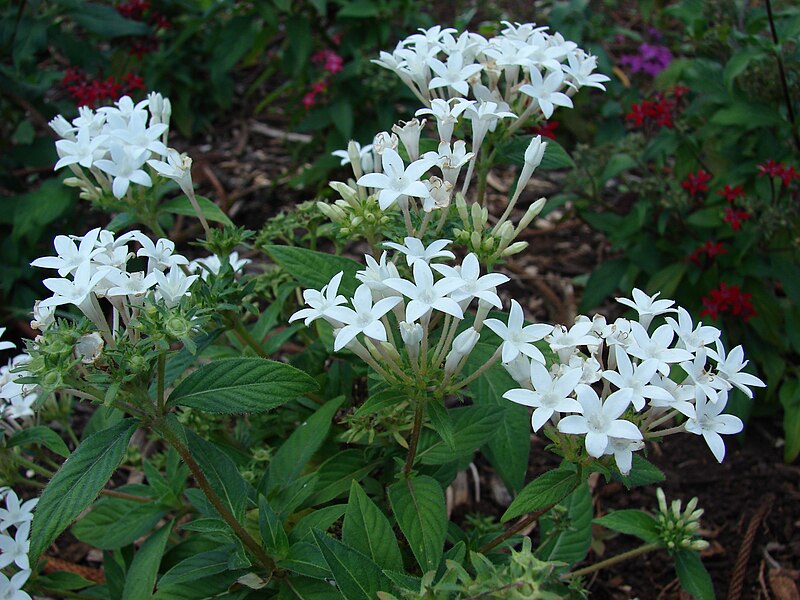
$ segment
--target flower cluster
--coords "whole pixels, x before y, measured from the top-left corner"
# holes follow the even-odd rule
[[[800,179],[800,172],[797,171],[794,166],[788,166],[783,163],[779,163],[771,159],[765,163],[756,166],[760,176],[776,177],[780,179],[784,187],[789,187],[794,180]]]
[[[688,256],[688,260],[701,268],[703,262],[703,258],[706,257],[712,262],[716,257],[724,254],[728,254],[728,250],[723,242],[718,242],[708,241],[698,247]]]
[[[702,298],[702,302],[704,307],[701,316],[708,316],[715,320],[719,319],[720,314],[728,314],[739,317],[746,322],[757,314],[751,302],[751,294],[742,292],[738,285],[729,285],[722,281],[718,288],[710,291],[708,295]]]
[[[30,356],[24,353],[13,357],[7,365],[0,366],[0,424],[10,432],[21,428],[20,420],[24,424],[34,415],[33,406],[39,397],[39,390],[37,386],[28,384],[22,384],[17,381],[28,374],[24,370],[24,365],[30,361]],[[10,342],[0,341],[0,350],[7,350],[14,349],[15,345]],[[0,326],[0,337],[4,334],[5,328]]]
[[[597,458],[612,454],[621,473],[630,472],[633,453],[643,447],[645,441],[684,431],[703,436],[718,462],[724,458],[725,448],[720,435],[738,433],[744,426],[736,416],[721,414],[727,403],[729,390],[735,387],[752,397],[749,386],[764,386],[760,379],[741,370],[748,364],[739,345],[728,355],[720,341],[720,330],[694,322],[684,308],[673,308],[674,301],[650,296],[634,288],[633,299],[621,298],[617,301],[636,310],[639,320],[618,319],[609,325],[603,316],[579,316],[572,327],[557,326],[542,337],[557,358],[548,369],[539,349],[529,345],[529,351],[502,357],[504,365],[521,387],[507,392],[504,398],[533,408],[532,425],[535,432],[551,421],[560,433],[583,436],[587,455]],[[507,346],[518,347],[521,324],[521,310],[516,317],[512,309],[507,332],[498,332]],[[666,429],[657,428],[682,414],[682,424]],[[677,319],[669,315],[657,328],[654,317],[675,313]]]
[[[192,272],[214,270],[212,265],[191,264],[187,258],[177,253],[173,242],[163,238],[155,242],[138,230],[116,236],[111,232],[96,228],[80,237],[58,236],[53,240],[57,255],[39,258],[32,262],[33,266],[56,270],[60,277],[45,279],[43,283],[54,295],[35,304],[33,327],[43,332],[54,322],[54,311],[59,305],[74,304],[98,329],[102,336],[95,333],[86,341],[83,361],[94,362],[105,343],[112,343],[144,303],[145,297],[151,293],[154,301],[163,303],[167,308],[174,308],[184,296],[190,295],[189,289],[200,274],[186,274]],[[136,257],[147,260],[146,269],[128,271],[129,262]],[[112,305],[112,325],[108,324],[105,314],[99,303],[103,297]],[[133,241],[139,246],[135,252],[128,246]]]
[[[61,114],[51,121],[50,125],[62,139],[55,143],[59,158],[54,169],[69,167],[77,178],[67,179],[68,184],[82,188],[81,197],[96,201],[106,192],[119,199],[127,195],[129,199],[131,183],[146,187],[152,187],[154,173],[176,181],[187,196],[194,198],[191,176],[191,159],[167,147],[171,109],[170,100],[152,92],[145,100],[136,103],[128,96],[123,96],[112,106],[102,107],[95,111],[85,105],[79,109],[79,116],[70,123]],[[89,170],[96,183],[90,180],[83,169]]]
[[[677,86],[668,92],[656,92],[653,100],[643,100],[640,104],[632,103],[630,112],[626,115],[625,120],[631,123],[634,128],[651,128],[658,129],[662,127],[672,128],[674,124],[674,118],[679,108],[679,101],[688,91],[687,87]]]
[[[0,490],[0,499],[5,499],[5,508],[0,508],[0,569],[5,569],[14,565],[18,570],[10,577],[0,571],[0,590],[2,597],[11,600],[31,600],[31,596],[21,589],[32,574],[28,555],[30,527],[33,516],[32,512],[39,499],[33,499],[22,503],[13,490],[6,488]]]
[[[708,183],[712,179],[712,175],[703,169],[699,169],[696,173],[688,173],[685,180],[681,181],[680,185],[693,197],[697,197],[709,190]]]
[[[734,387],[753,397],[748,386],[764,386],[760,379],[742,370],[746,365],[740,345],[727,355],[717,328],[693,323],[687,310],[672,307],[674,302],[634,290],[632,299],[618,299],[638,312],[638,321],[621,318],[610,324],[601,316],[579,317],[571,327],[525,323],[521,305],[512,299],[507,321],[487,317],[489,309],[503,307],[495,288],[509,279],[501,274],[481,275],[477,257],[471,253],[456,267],[434,261],[440,258],[454,258],[443,239],[426,246],[419,239],[408,237],[403,244],[385,244],[401,254],[414,275],[408,279],[401,277],[399,266],[384,253],[378,261],[367,255],[368,267],[357,275],[362,283],[350,300],[339,294],[342,272],[320,290],[305,290],[303,297],[308,307],[297,311],[290,320],[305,319],[306,325],[321,317],[335,328],[334,350],[350,349],[389,381],[416,385],[420,375],[442,372],[440,384],[423,386],[443,394],[457,390],[464,382],[451,386],[451,380],[459,374],[485,326],[502,341],[493,357],[464,381],[470,381],[499,360],[520,387],[504,393],[506,399],[533,408],[532,427],[535,432],[551,422],[561,434],[584,436],[585,451],[594,459],[612,454],[621,473],[630,472],[633,453],[644,446],[644,441],[683,431],[703,436],[717,459],[722,461],[726,449],[719,434],[736,434],[743,426],[736,416],[721,414]],[[477,313],[470,327],[459,327],[472,301],[477,301]],[[681,414],[684,420],[679,426],[658,429]],[[654,318],[667,314],[666,321],[657,326]],[[549,365],[543,348],[554,357]]]
[[[744,209],[739,209],[731,207],[726,207],[723,216],[723,221],[729,223],[733,231],[740,231],[743,222],[751,218],[751,213]]]
[[[638,49],[638,53],[634,54],[626,54],[620,57],[619,64],[628,68],[632,74],[641,72],[650,76],[654,77],[669,66],[673,58],[672,54],[668,48],[664,46],[656,44],[642,43]]]
[[[311,84],[310,90],[303,97],[302,102],[305,109],[308,110],[318,103],[318,96],[322,96],[327,92],[330,81],[330,76],[336,74],[344,69],[344,61],[343,57],[332,50],[326,49],[314,54],[311,59],[314,64],[325,72],[320,79]]]
[[[66,89],[77,105],[92,108],[104,103],[113,101],[125,94],[132,94],[137,91],[144,91],[144,81],[141,77],[131,73],[126,74],[122,79],[118,80],[111,76],[105,79],[92,79],[85,71],[72,67],[68,67],[64,76],[61,81],[61,86]]]

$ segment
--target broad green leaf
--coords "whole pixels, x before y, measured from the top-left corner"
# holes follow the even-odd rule
[[[592,539],[592,519],[593,515],[592,498],[588,485],[585,481],[563,501],[559,504],[566,509],[566,514],[562,516],[557,524],[549,517],[550,513],[544,516],[540,522],[541,528],[541,538],[548,540],[537,550],[536,555],[543,560],[565,562],[572,565],[583,560],[588,552]],[[564,527],[557,533],[552,530],[557,527]]]
[[[742,127],[743,129],[748,130],[766,126],[781,125],[785,122],[779,111],[771,110],[769,106],[742,102],[729,105],[720,109],[711,117],[710,122],[717,125],[734,126]]]
[[[231,414],[266,411],[286,403],[308,392],[318,389],[317,383],[308,374],[286,364],[259,358],[234,358],[213,361],[197,370],[181,381],[170,395],[168,406],[182,405],[214,413]]]
[[[340,592],[329,583],[318,579],[314,579],[302,576],[293,576],[282,579],[280,585],[277,600],[335,600],[343,598]]]
[[[664,473],[654,465],[638,454],[634,454],[630,473],[627,476],[619,475],[615,468],[614,472],[615,478],[619,478],[628,489],[659,482],[665,479]]]
[[[435,432],[441,439],[444,443],[448,451],[453,452],[456,450],[454,434],[454,425],[450,414],[441,400],[435,399],[428,403],[426,407],[427,414]]]
[[[292,544],[286,557],[278,561],[277,564],[280,568],[289,570],[304,576],[322,579],[331,579],[331,572],[324,558],[320,549],[315,543],[303,541]]]
[[[391,583],[378,566],[366,556],[354,549],[318,531],[314,531],[313,535],[332,573],[337,585],[343,596],[349,600],[374,600],[378,591],[391,589]]]
[[[524,154],[531,140],[535,136],[530,135],[514,136],[498,148],[497,161],[502,164],[512,164],[521,167],[524,163]],[[551,170],[574,167],[575,163],[569,156],[562,146],[556,142],[548,139],[547,144],[543,158],[539,168],[546,170]]]
[[[320,447],[327,437],[331,426],[332,419],[344,400],[343,396],[328,401],[304,422],[300,424],[284,443],[276,451],[270,463],[265,486],[263,492],[268,493],[274,489],[285,487],[297,478]]]
[[[794,378],[785,380],[779,391],[779,398],[784,410],[783,421],[783,427],[785,440],[784,455],[784,460],[788,463],[794,462],[800,452],[800,380]]]
[[[40,444],[55,453],[65,458],[69,456],[69,449],[59,435],[47,426],[32,426],[17,432],[6,441],[6,447],[11,448],[17,446],[25,446],[31,444]]]
[[[207,198],[200,196],[195,196],[204,217],[209,221],[219,222],[232,227],[234,224],[226,214],[213,202]],[[187,216],[198,216],[188,197],[184,196],[176,197],[161,204],[160,209],[165,212]]]
[[[361,264],[348,258],[296,247],[271,245],[264,248],[270,256],[304,287],[318,290],[329,283],[333,276],[340,272],[344,273],[339,289],[340,293],[346,296],[352,296],[359,282],[355,277],[355,273],[363,268]]]
[[[506,522],[522,515],[551,508],[563,500],[577,487],[580,482],[577,474],[566,468],[557,468],[542,474],[524,488],[508,508],[501,518],[501,522]]]
[[[360,481],[377,466],[377,462],[368,462],[362,450],[348,449],[335,454],[319,466],[317,473],[318,477],[313,494],[304,505],[310,506],[324,503],[346,493],[349,489],[352,480]]]
[[[74,573],[63,571],[59,571],[45,575],[40,575],[36,578],[37,584],[50,590],[77,590],[96,585],[96,582],[85,579],[79,575]]]
[[[640,510],[632,509],[625,509],[611,512],[594,520],[594,522],[602,526],[617,532],[633,535],[647,542],[656,542],[659,538],[656,519],[650,515]]]
[[[216,549],[196,554],[180,562],[167,571],[158,581],[158,588],[184,583],[220,573],[228,569],[228,564],[231,548],[223,547]]]
[[[666,297],[672,297],[686,272],[688,264],[685,262],[670,264],[654,274],[650,279],[645,287],[646,291],[653,293],[660,292]]]
[[[498,364],[490,368],[469,385],[474,404],[480,406],[491,406],[501,415],[501,419],[492,436],[482,450],[510,490],[518,491],[523,487],[530,453],[530,421],[527,408],[509,401],[502,397],[505,392],[518,386],[503,367]],[[479,342],[470,355],[467,365],[468,372],[477,369],[489,359],[499,345],[499,341],[495,344]]]
[[[453,437],[454,449],[449,449],[440,436],[431,431],[426,430],[421,437],[417,458],[420,463],[431,465],[444,464],[458,459],[474,451],[491,439],[502,418],[502,412],[491,406],[470,406],[449,410],[453,423]]]
[[[610,179],[625,171],[633,168],[637,166],[636,160],[628,154],[622,153],[619,154],[615,154],[610,157],[599,178],[599,183],[601,187]]]
[[[193,431],[186,429],[185,432],[190,452],[199,465],[212,488],[235,517],[241,522],[243,518],[248,495],[248,487],[231,458],[212,443],[196,435]]]
[[[409,477],[394,484],[387,489],[393,512],[402,531],[423,573],[437,569],[442,555],[447,525],[445,498],[441,487],[437,481],[430,476],[421,476]]]
[[[108,550],[118,549],[128,545],[147,534],[161,519],[170,510],[152,498],[147,498],[148,502],[143,502],[114,497],[103,497],[94,506],[91,511],[73,525],[71,531],[74,536],[85,543],[98,548]],[[126,493],[145,496],[149,488],[141,486],[143,494],[137,494],[137,486],[124,486],[117,489]]]
[[[588,280],[579,310],[583,313],[595,308],[601,304],[605,299],[620,288],[620,284],[628,269],[629,263],[627,259],[621,258],[606,261],[602,263],[593,271]]]
[[[733,85],[736,78],[743,73],[752,60],[763,55],[763,50],[756,48],[745,48],[734,53],[725,65],[723,76],[723,81],[726,88],[731,92],[733,91]]]
[[[121,462],[131,437],[138,424],[136,420],[126,419],[116,425],[92,435],[83,441],[55,474],[43,492],[35,511],[32,526],[29,556],[34,565],[41,554],[69,524],[77,516],[96,498]]]
[[[187,581],[175,585],[160,586],[153,597],[154,600],[198,600],[232,598],[227,593],[229,589],[238,579],[248,571],[240,570],[227,570],[217,574]]]
[[[357,0],[345,3],[342,9],[337,14],[337,18],[349,17],[352,18],[372,18],[377,17],[380,13],[380,4],[367,0]]]
[[[680,581],[682,588],[698,600],[714,600],[715,596],[714,588],[710,575],[702,563],[699,553],[686,550],[680,550],[675,555],[675,563],[676,573]]]
[[[59,3],[67,16],[85,29],[104,38],[111,38],[125,36],[140,36],[149,34],[151,30],[147,23],[124,18],[114,7],[90,2],[79,2],[75,0],[61,0]]]
[[[126,575],[125,585],[122,596],[122,600],[145,600],[152,597],[153,592],[159,567],[174,521],[170,521],[148,538],[136,553]]]
[[[342,541],[371,558],[376,564],[385,569],[402,570],[403,566],[401,553],[391,525],[388,519],[376,504],[372,501],[358,484],[354,480],[351,485],[349,499],[342,529]]]
[[[347,504],[336,504],[312,511],[297,522],[289,534],[289,538],[290,542],[297,542],[302,540],[311,535],[312,529],[317,529],[325,531],[345,514],[347,508]]]
[[[259,527],[262,539],[263,546],[270,555],[275,558],[282,558],[287,555],[289,548],[289,543],[287,535],[279,518],[271,508],[268,502],[264,496],[259,496]]]

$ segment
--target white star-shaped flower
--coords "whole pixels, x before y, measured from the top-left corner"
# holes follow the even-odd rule
[[[579,402],[570,397],[581,378],[583,372],[579,369],[569,369],[561,376],[553,378],[545,366],[537,361],[531,361],[530,368],[530,374],[532,385],[535,391],[524,389],[512,389],[505,393],[503,397],[516,403],[535,408],[532,415],[531,422],[533,431],[538,431],[555,413],[574,412],[581,412],[582,408]]]
[[[553,330],[553,326],[546,324],[533,324],[524,326],[524,314],[521,306],[517,301],[512,299],[507,325],[496,319],[486,319],[483,323],[503,340],[501,353],[502,363],[510,363],[521,353],[538,362],[545,364],[545,357],[533,342],[541,340]]]
[[[716,402],[710,402],[702,395],[698,395],[696,401],[696,416],[687,420],[685,424],[685,430],[696,435],[702,435],[717,461],[721,463],[725,455],[725,445],[720,434],[729,435],[739,433],[743,428],[743,423],[737,416],[726,414],[721,414],[727,403],[727,396],[722,397]]]
[[[374,188],[380,190],[378,200],[381,209],[385,210],[395,203],[401,196],[411,196],[421,198],[428,196],[428,189],[420,179],[436,162],[428,158],[422,158],[405,167],[402,158],[394,149],[388,147],[383,150],[382,159],[383,173],[367,173],[358,179],[357,184],[361,186]]]
[[[351,302],[354,309],[343,306],[336,306],[329,309],[326,314],[345,325],[337,331],[334,343],[334,351],[338,351],[345,347],[360,333],[372,339],[384,342],[388,340],[386,329],[381,318],[403,300],[399,297],[392,297],[384,298],[373,304],[372,294],[368,286],[362,284],[357,289]]]

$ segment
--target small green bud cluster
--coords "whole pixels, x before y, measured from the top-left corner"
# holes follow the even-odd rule
[[[695,537],[698,533],[700,526],[699,520],[703,513],[704,509],[697,509],[698,497],[693,498],[687,503],[686,508],[682,511],[682,504],[680,500],[674,500],[668,507],[665,495],[662,489],[658,488],[657,493],[659,512],[656,517],[658,524],[658,531],[661,539],[668,551],[673,552],[680,550],[689,550],[700,551],[706,549],[709,545],[707,541]]]
[[[391,212],[381,211],[376,195],[368,196],[364,193],[364,188],[355,189],[346,183],[334,181],[329,184],[341,197],[333,203],[317,202],[318,210],[337,226],[339,237],[349,240],[363,238],[372,243],[382,238],[383,233],[392,221]]]

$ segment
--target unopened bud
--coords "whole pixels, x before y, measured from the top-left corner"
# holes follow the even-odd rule
[[[531,378],[531,369],[530,360],[521,353],[511,361],[507,363],[502,364],[511,377],[521,386],[529,389],[532,387]]]
[[[509,245],[513,240],[515,236],[515,231],[513,225],[509,221],[505,221],[500,227],[495,234],[496,236],[500,238],[500,244],[502,248]]]
[[[97,331],[81,336],[75,346],[75,356],[80,359],[83,364],[93,364],[98,358],[102,352],[104,345],[103,339]]]
[[[401,336],[409,355],[414,358],[418,357],[420,348],[421,341],[423,337],[424,331],[422,327],[419,323],[408,323],[403,321],[399,324]]]
[[[353,229],[357,227],[363,222],[363,218],[360,216],[356,216],[351,219],[350,225]]]
[[[63,182],[65,186],[70,187],[82,187],[86,184],[83,180],[77,177],[68,177]]]
[[[469,214],[467,209],[467,205],[463,195],[459,191],[455,197],[455,202],[458,213],[465,227],[469,225]]]
[[[483,229],[485,222],[483,219],[483,212],[481,206],[477,202],[472,204],[471,209],[471,219],[473,226],[473,230],[478,230]]]
[[[328,184],[329,186],[342,196],[341,197],[351,205],[357,206],[358,202],[358,192],[354,189],[345,183],[337,181],[333,181]]]
[[[473,231],[470,236],[470,240],[472,247],[476,250],[480,249],[482,241],[482,235],[477,231]]]
[[[528,242],[523,241],[519,241],[512,244],[502,252],[501,257],[508,257],[519,253],[525,250],[529,246]]]
[[[487,237],[483,242],[481,246],[483,251],[487,253],[491,253],[495,246],[495,237]]]
[[[351,139],[348,144],[347,151],[348,157],[356,180],[360,178],[363,174],[363,169],[361,164],[360,145]]]
[[[527,227],[532,221],[539,214],[546,204],[546,198],[542,197],[530,205],[526,212],[520,220],[516,229],[518,232]]]
[[[446,358],[444,370],[447,375],[453,375],[461,361],[469,354],[478,342],[480,335],[474,328],[470,327],[455,337],[452,344],[452,347]]]

